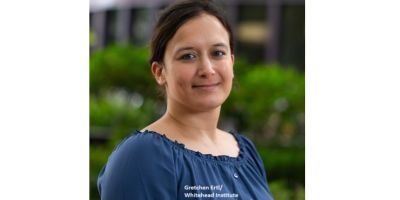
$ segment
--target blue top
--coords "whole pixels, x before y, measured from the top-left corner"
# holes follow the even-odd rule
[[[239,145],[240,151],[238,157],[232,157],[224,155],[216,156],[205,154],[185,148],[184,144],[168,139],[165,135],[151,131],[137,131],[119,144],[108,159],[108,163],[104,166],[98,177],[98,188],[102,200],[112,200],[157,199],[170,200],[207,199],[218,199],[269,200],[273,199],[267,183],[266,176],[263,163],[252,142],[244,136],[236,133],[232,133]]]

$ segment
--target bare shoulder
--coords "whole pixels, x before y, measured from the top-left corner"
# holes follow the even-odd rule
[[[222,139],[233,141],[237,141],[236,140],[233,134],[230,133],[226,131],[219,129],[218,128],[218,133],[220,134]]]
[[[142,132],[147,130],[148,131],[152,131],[152,132],[164,135],[169,139],[172,140],[176,140],[178,141],[183,140],[176,133],[172,127],[165,123],[160,120],[159,120],[147,126],[141,130]]]
[[[232,151],[237,152],[239,149],[239,144],[234,135],[226,131],[218,129],[218,131],[220,134],[220,141],[222,142],[222,146],[224,146]]]
[[[148,125],[141,130],[142,132],[148,130],[146,131],[151,131],[159,133],[163,133],[159,131],[164,130],[162,123],[160,123],[160,119],[156,121]]]

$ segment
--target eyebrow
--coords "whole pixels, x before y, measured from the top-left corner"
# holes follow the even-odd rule
[[[228,48],[228,46],[226,44],[222,43],[217,43],[212,46],[217,47],[221,47]]]
[[[177,49],[176,52],[177,53],[181,51],[187,50],[191,50],[195,49],[195,48],[188,46],[190,47],[182,47]],[[228,48],[226,44],[222,43],[218,43],[211,45],[214,47],[221,47]]]

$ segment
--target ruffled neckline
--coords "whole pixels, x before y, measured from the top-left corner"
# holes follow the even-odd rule
[[[239,153],[237,157],[233,157],[226,155],[220,155],[216,156],[211,154],[204,154],[198,151],[193,150],[186,147],[185,144],[181,143],[176,140],[173,140],[167,137],[165,134],[154,131],[148,130],[141,131],[137,130],[136,131],[137,134],[147,134],[154,135],[158,137],[161,137],[163,140],[168,142],[182,150],[187,153],[200,158],[214,161],[223,162],[240,162],[243,160],[244,156],[244,146],[242,142],[241,138],[239,138],[238,134],[232,131],[228,132],[233,135],[239,147]]]

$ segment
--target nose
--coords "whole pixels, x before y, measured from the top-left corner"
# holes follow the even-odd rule
[[[206,57],[204,57],[201,60],[200,64],[199,62],[199,68],[198,72],[201,77],[206,77],[211,76],[215,74],[215,71],[214,66],[210,58]]]

